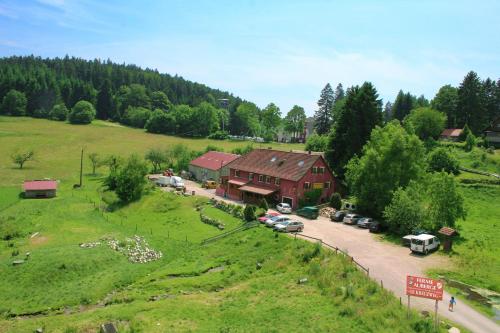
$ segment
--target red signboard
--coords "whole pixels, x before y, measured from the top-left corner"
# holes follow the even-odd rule
[[[442,300],[443,296],[443,288],[444,286],[442,281],[423,277],[419,277],[407,275],[406,293],[407,295],[438,300]]]

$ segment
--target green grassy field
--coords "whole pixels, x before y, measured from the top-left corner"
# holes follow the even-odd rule
[[[33,200],[14,199],[0,211],[0,332],[31,332],[42,326],[46,332],[96,332],[100,323],[111,321],[115,322],[121,332],[165,332],[169,331],[242,332],[336,331],[341,332],[431,332],[432,323],[414,313],[407,320],[406,312],[397,299],[377,285],[342,257],[320,249],[313,244],[274,233],[263,227],[248,230],[204,246],[200,245],[200,240],[222,233],[217,228],[202,223],[195,208],[207,200],[199,197],[182,197],[154,190],[138,202],[111,212],[100,211],[99,178],[87,178],[85,188],[73,190],[70,185],[63,182],[57,198]],[[122,240],[133,235],[143,236],[154,249],[162,251],[163,256],[160,260],[144,264],[131,263],[121,254],[104,245],[93,248],[80,248],[79,243],[96,241],[106,236]],[[224,221],[228,230],[240,225],[241,221],[213,208],[203,205],[205,214]],[[11,261],[24,257],[30,251],[30,257],[23,265],[13,266]],[[297,284],[299,278],[308,278],[307,284]],[[17,197],[15,190],[2,192]]]
[[[96,121],[90,125],[77,125],[41,119],[9,117],[0,116],[0,176],[0,185],[20,185],[24,179],[55,178],[63,180],[76,179],[79,169],[80,149],[85,148],[85,154],[95,152],[103,156],[114,154],[125,156],[134,153],[144,156],[145,152],[150,148],[157,147],[166,149],[180,143],[193,150],[203,150],[209,145],[214,145],[223,149],[228,152],[237,147],[244,147],[250,142],[184,138],[146,133],[144,130],[125,127],[115,123]],[[11,161],[10,157],[17,149],[35,149],[35,161],[27,163],[23,172],[19,171]],[[304,145],[298,144],[262,143],[264,144],[253,143],[254,147],[271,147],[282,150],[303,149]],[[91,166],[86,156],[85,159],[85,170],[91,173]]]

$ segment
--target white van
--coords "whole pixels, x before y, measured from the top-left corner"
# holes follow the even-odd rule
[[[413,253],[418,253],[427,254],[431,251],[436,250],[439,248],[440,243],[439,239],[435,236],[427,234],[422,234],[417,236],[413,236],[411,239],[411,244],[410,248]]]
[[[185,188],[185,185],[182,178],[177,176],[173,176],[171,177],[170,178],[170,185],[176,189],[181,189]]]
[[[159,176],[157,180],[156,179],[156,183],[158,186],[165,187],[170,185],[171,180],[169,176]]]

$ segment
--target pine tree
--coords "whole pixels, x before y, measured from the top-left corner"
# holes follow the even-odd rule
[[[317,133],[321,135],[328,133],[330,129],[332,117],[332,110],[334,101],[334,97],[333,90],[328,82],[321,92],[320,98],[318,102],[318,110],[316,111],[314,116],[315,122],[314,126]]]
[[[483,86],[476,72],[470,71],[465,77],[458,90],[458,123],[459,127],[463,127],[467,123],[475,136],[479,134],[488,126],[488,119],[485,104],[485,95]]]
[[[362,148],[369,138],[372,130],[378,125],[382,124],[382,104],[378,97],[375,87],[369,82],[365,82],[361,87],[355,86],[348,89],[346,95],[342,110],[329,136],[328,147],[326,153],[326,158],[330,166],[340,178],[344,178],[345,168],[350,159],[361,152]]]
[[[416,105],[416,98],[408,92],[409,93],[405,93],[401,90],[400,90],[393,105],[392,110],[392,115],[393,119],[397,119],[401,121],[405,118]]]
[[[95,116],[99,119],[105,120],[110,119],[114,119],[114,114],[113,97],[110,79],[106,79],[101,86],[97,98],[96,109],[97,115]]]
[[[483,83],[484,94],[485,100],[485,104],[487,119],[488,123],[492,121],[500,115],[500,101],[497,95],[498,90],[497,83],[489,78],[487,78]]]
[[[334,101],[335,103],[339,101],[345,97],[345,93],[343,87],[344,86],[340,83],[336,86],[334,97]]]
[[[385,123],[389,122],[392,118],[392,103],[388,101],[385,105],[384,108],[383,115],[383,119]]]

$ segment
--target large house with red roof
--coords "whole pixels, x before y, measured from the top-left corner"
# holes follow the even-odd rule
[[[28,180],[30,181],[25,181],[23,185],[24,195],[25,198],[48,198],[56,196],[57,185],[57,181],[53,180]]]
[[[216,193],[234,200],[239,200],[250,203],[259,203],[264,197],[269,203],[284,202],[289,203],[293,209],[297,208],[308,192],[319,192],[319,202],[326,202],[335,191],[335,178],[322,155],[302,152],[287,152],[268,149],[256,149],[228,164],[229,172],[228,177],[222,179]]]
[[[210,180],[219,181],[221,176],[227,176],[228,174],[227,164],[237,159],[241,155],[232,154],[221,152],[214,151],[210,151],[197,158],[190,162],[189,166],[189,170],[192,175],[196,180],[201,181]]]

